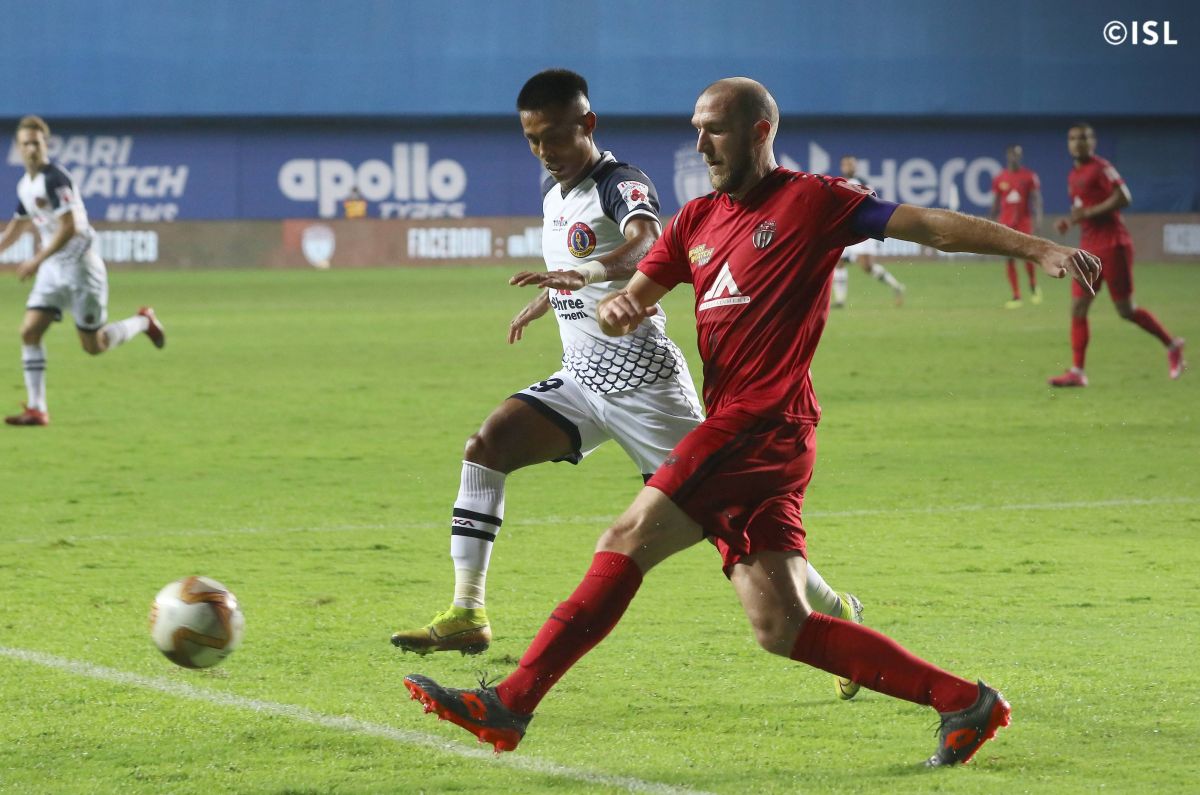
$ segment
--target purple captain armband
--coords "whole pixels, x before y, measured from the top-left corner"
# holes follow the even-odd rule
[[[888,222],[899,204],[879,199],[873,196],[868,196],[855,209],[850,221],[851,230],[863,236],[882,240],[886,238],[885,232]]]

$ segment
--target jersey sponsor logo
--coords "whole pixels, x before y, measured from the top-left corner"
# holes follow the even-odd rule
[[[761,222],[751,236],[751,241],[756,249],[765,249],[771,242],[774,236],[776,229],[776,223],[772,220]]]
[[[704,243],[689,249],[688,255],[689,263],[696,267],[702,267],[710,261],[714,251]]]
[[[625,181],[618,184],[618,189],[629,210],[632,210],[641,204],[648,202],[649,198],[649,188],[645,183],[637,181]]]
[[[595,232],[584,222],[576,222],[567,232],[567,248],[575,258],[583,258],[588,256],[595,250],[597,239]]]
[[[752,297],[742,295],[732,275],[728,261],[722,267],[715,281],[708,291],[703,295],[702,300],[697,310],[698,312],[713,308],[730,305],[748,303]]]
[[[564,217],[560,216],[552,221],[552,227],[555,232],[567,227],[568,222]]]

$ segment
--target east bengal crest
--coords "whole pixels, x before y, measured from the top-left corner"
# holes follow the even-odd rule
[[[570,252],[575,258],[583,258],[588,256],[595,250],[597,239],[594,232],[585,222],[576,222],[569,230],[567,234],[567,245]]]
[[[772,242],[776,229],[776,223],[773,221],[765,221],[759,224],[752,235],[752,243],[756,249],[764,249]]]

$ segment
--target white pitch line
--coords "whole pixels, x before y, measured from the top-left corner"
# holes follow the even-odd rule
[[[891,515],[951,515],[961,513],[1043,511],[1137,507],[1142,506],[1200,504],[1200,498],[1184,497],[1126,498],[1106,500],[1011,504],[999,505],[971,504],[962,505],[833,510],[810,510],[805,512],[806,518],[846,518]],[[342,532],[424,530],[445,528],[445,523],[373,523],[367,524],[317,526],[305,525],[279,528],[251,527],[220,529],[190,529],[154,534],[155,538],[266,534],[286,534],[306,532],[338,533]],[[566,524],[595,524],[598,532],[619,515],[615,512],[601,516],[545,516],[514,520],[512,525],[537,526],[556,526]],[[90,535],[69,534],[53,537],[39,536],[10,539],[9,543],[44,543],[58,539],[70,541],[101,541],[134,539],[148,537],[143,534],[106,533]]]
[[[570,767],[525,756],[506,755],[497,757],[490,751],[463,746],[431,735],[361,720],[348,716],[329,715],[298,706],[272,702],[202,689],[186,683],[139,675],[31,650],[0,646],[0,656],[106,682],[152,690],[182,698],[282,717],[299,722],[358,735],[380,738],[407,745],[421,747],[489,764],[496,764],[531,773],[617,788],[636,793],[652,793],[666,795],[712,795],[712,793],[622,776],[611,775]]]

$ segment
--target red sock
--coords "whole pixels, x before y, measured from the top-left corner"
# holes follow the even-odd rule
[[[1169,346],[1172,342],[1173,338],[1159,322],[1153,314],[1143,308],[1137,308],[1131,316],[1130,320],[1151,334],[1157,337],[1164,345]]]
[[[618,553],[597,552],[584,578],[570,597],[555,608],[521,659],[518,668],[497,686],[498,696],[505,705],[516,712],[531,714],[546,694],[571,666],[605,637],[619,621],[641,584],[642,573],[632,558]]]
[[[1009,259],[1006,267],[1007,277],[1011,288],[1013,299],[1020,300],[1020,291],[1016,266],[1013,260]]]
[[[1071,324],[1071,342],[1074,366],[1082,370],[1084,365],[1086,350],[1090,337],[1088,319],[1072,317]]]
[[[1035,290],[1037,286],[1036,271],[1036,266],[1031,262],[1026,262],[1025,265],[1029,283],[1031,290]]]
[[[791,658],[837,675],[849,678],[865,687],[922,705],[930,705],[940,712],[956,711],[970,707],[978,698],[979,690],[976,684],[955,676],[913,655],[891,639],[862,625],[813,612],[807,619],[798,635],[791,654]]]

